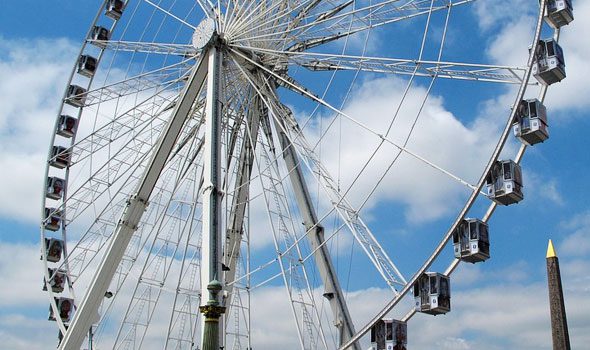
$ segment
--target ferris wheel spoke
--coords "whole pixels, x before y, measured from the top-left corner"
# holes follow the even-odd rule
[[[190,71],[191,64],[188,63],[193,59],[189,59],[178,63],[149,72],[125,79],[121,81],[107,85],[97,89],[91,90],[82,94],[69,97],[66,101],[85,98],[85,106],[90,106],[134,94],[151,94],[154,89],[157,93],[163,90],[176,89],[181,86],[187,78]]]
[[[314,252],[319,248],[320,254],[314,254],[322,275],[324,283],[326,284],[326,292],[331,295],[333,313],[337,319],[337,323],[342,336],[346,339],[350,338],[354,333],[354,328],[344,302],[341,295],[341,291],[337,281],[326,277],[330,274],[333,279],[335,275],[331,265],[329,255],[325,249],[323,242],[323,231],[317,223],[317,219],[309,218],[315,216],[311,207],[310,198],[298,197],[300,210],[307,219],[305,224],[307,230],[316,230],[316,235],[309,235],[308,237],[317,235],[317,239],[312,241],[312,247],[315,247]],[[287,161],[288,172],[297,176],[290,176],[292,182],[296,193],[306,193],[307,191],[301,180],[302,175],[298,167],[298,163],[294,157],[293,146],[290,144],[283,143],[283,151],[291,156],[284,156]],[[283,277],[287,272],[291,272],[293,265],[286,269],[280,260],[281,274]],[[288,244],[287,250],[283,250],[280,256],[287,256],[287,254],[293,246]],[[266,107],[273,113],[276,113],[267,100],[265,100]],[[271,189],[263,185],[264,193],[276,193]],[[298,238],[294,236],[295,247],[297,247]],[[258,88],[257,91],[263,99],[265,99]],[[275,114],[273,119],[278,120],[277,115]],[[280,138],[286,141],[285,135]],[[298,262],[303,261],[300,255]],[[285,131],[278,131],[283,135]],[[298,177],[300,180],[293,180]],[[254,83],[252,87],[257,87]],[[308,201],[308,205],[303,203]],[[357,349],[356,344],[353,348]],[[278,125],[276,129],[280,129]],[[297,251],[301,254],[298,248]]]
[[[301,21],[303,24],[292,27],[285,23],[280,23],[275,26],[266,27],[270,21],[264,22],[253,27],[247,31],[243,31],[230,39],[231,43],[241,45],[251,45],[257,42],[262,43],[275,40],[280,36],[286,36],[292,39],[291,51],[296,51],[318,46],[326,42],[386,25],[407,20],[471,3],[477,0],[433,0],[410,1],[400,4],[400,0],[388,0],[379,2],[375,2],[359,7],[342,7],[338,6],[316,11],[309,15],[306,21]]]
[[[261,90],[257,89],[275,119],[284,121],[288,124],[282,127],[282,131],[297,152],[302,158],[303,162],[323,187],[330,200],[332,205],[348,225],[355,238],[359,241],[365,252],[394,292],[397,290],[395,286],[405,285],[405,280],[398,270],[369,230],[367,226],[361,220],[357,211],[352,208],[345,198],[341,197],[338,191],[335,182],[324,168],[309,146],[307,145],[293,116],[289,114],[289,110],[272,97],[274,94],[264,94]],[[260,86],[252,80],[252,86]],[[291,134],[294,130],[297,134]]]
[[[283,184],[285,177],[281,175],[275,161],[275,157],[268,143],[262,145],[258,156],[253,159],[259,175],[258,179],[260,182],[274,244],[276,250],[281,252],[277,260],[285,287],[289,296],[290,304],[300,341],[300,345],[304,348],[317,348],[316,342],[318,338],[322,341],[325,347],[327,347],[325,336],[322,328],[315,325],[321,325],[320,318],[307,275],[305,266],[299,262],[303,259],[298,243],[300,240],[295,233],[295,227]],[[246,135],[253,144],[252,135]],[[287,249],[294,246],[294,249]]]
[[[96,201],[110,189],[115,184],[123,180],[130,174],[141,169],[145,160],[153,148],[152,138],[154,133],[159,134],[164,127],[163,123],[152,123],[148,122],[143,125],[143,129],[138,130],[138,134],[130,136],[125,144],[89,174],[86,181],[79,185],[79,187],[72,193],[64,204],[68,214],[67,218],[66,225],[73,221],[87,209],[95,205]],[[91,159],[98,158],[95,154]]]
[[[256,12],[257,16],[253,17],[249,22],[242,25],[236,30],[230,31],[228,37],[231,43],[234,37],[243,38],[247,37],[251,39],[256,37],[261,39],[259,43],[264,44],[268,43],[275,47],[283,47],[283,44],[290,40],[296,40],[301,33],[293,34],[292,30],[297,27],[303,22],[307,23],[312,19],[314,10],[322,11],[321,8],[327,6],[321,6],[326,5],[330,7],[324,11],[328,12],[333,11],[333,5],[321,0],[308,0],[299,2],[294,6],[286,6],[280,11],[276,11],[270,14],[267,12],[261,14]],[[284,18],[293,17],[289,21],[285,21]]]
[[[89,40],[90,43],[103,47],[108,51],[120,52],[145,53],[151,54],[174,55],[182,57],[191,57],[197,55],[198,53],[195,48],[191,45],[167,43],[141,42],[124,41],[120,40],[119,41],[111,40],[107,41],[95,40]]]
[[[200,216],[190,224],[194,226],[189,228],[187,238],[184,244],[180,270],[176,284],[174,300],[169,322],[165,349],[180,349],[189,348],[196,343],[198,334],[197,327],[198,323],[195,319],[195,315],[199,316],[198,308],[201,302],[200,281],[200,264],[201,240],[200,234],[202,226],[202,216]],[[192,207],[190,216],[195,218],[196,205]],[[194,194],[195,197],[199,194]]]
[[[124,332],[127,336],[123,338],[119,337],[118,344],[140,344],[153,316],[154,308],[164,287],[172,266],[178,264],[176,251],[183,237],[191,237],[193,231],[200,221],[194,215],[197,203],[190,198],[197,198],[197,185],[201,183],[198,178],[194,175],[198,173],[197,168],[189,173],[183,170],[190,161],[188,156],[194,147],[198,148],[194,143],[191,148],[187,149],[185,157],[179,157],[163,171],[162,183],[156,186],[152,200],[156,205],[150,206],[149,211],[140,222],[136,240],[143,243],[129,246],[125,254],[124,259],[136,261],[146,254],[146,245],[150,236],[154,237],[141,273],[137,279],[136,289],[120,329],[134,330],[130,332]],[[120,268],[111,284],[111,290],[118,290],[129,274],[131,266],[127,268]],[[182,290],[178,287],[173,291],[193,299],[196,293],[189,293],[189,286],[185,286]],[[198,249],[187,242],[184,251],[185,256],[188,249]]]
[[[170,103],[147,119],[139,122],[133,117],[110,122],[106,126],[99,129],[71,148],[74,154],[72,167],[80,163],[80,167],[85,167],[85,163],[90,163],[95,170],[87,174],[87,180],[83,183],[69,196],[67,201],[64,205],[68,213],[66,225],[73,221],[87,209],[95,205],[96,200],[111,191],[111,187],[134,172],[140,171],[144,160],[153,149],[154,141],[162,130],[166,121],[162,115],[174,107],[175,103]],[[202,119],[197,113],[203,104],[199,100],[193,107],[193,111],[189,114],[199,122],[191,132],[182,136],[186,140],[179,143],[179,148],[175,150],[171,157],[176,157],[179,151],[189,138],[197,132]],[[149,112],[135,111],[141,117],[149,116]],[[112,153],[109,147],[113,147],[118,144],[120,148]],[[104,154],[99,152],[103,150],[109,153],[108,158],[104,159]],[[84,162],[84,158],[91,158]],[[100,156],[94,156],[97,152]]]
[[[365,72],[390,74],[406,76],[434,77],[446,79],[450,79],[513,84],[521,84],[525,73],[526,69],[522,67],[515,67],[465,63],[437,61],[403,60],[386,60],[361,57],[348,60],[337,58],[303,60],[295,59],[296,64],[314,71],[348,70],[353,71],[359,70]]]
[[[303,67],[313,71],[357,71],[408,76],[433,77],[449,79],[515,84],[521,84],[527,67],[493,65],[487,64],[409,59],[403,59],[363,56],[357,56],[338,54],[330,54],[303,52],[292,52],[259,48],[248,46],[236,46],[236,48],[249,52],[257,52],[272,57],[281,58],[286,57],[289,63]],[[531,81],[530,85],[538,85]]]
[[[170,193],[163,193],[164,197],[158,198],[159,211],[151,231],[148,235],[153,237],[145,259],[142,270],[138,277],[134,292],[118,332],[115,348],[125,348],[129,346],[133,348],[141,347],[145,334],[150,326],[154,313],[162,292],[162,288],[168,284],[171,268],[178,264],[179,250],[190,234],[196,225],[194,217],[201,185],[200,176],[183,176],[187,161],[189,157],[177,157],[176,164],[172,164],[162,177],[172,179]],[[198,138],[193,138],[192,145],[184,152],[191,153],[190,149],[200,149]],[[189,174],[199,174],[198,167]]]
[[[72,166],[83,161],[97,151],[119,139],[125,137],[132,133],[140,134],[139,130],[144,130],[146,124],[152,123],[155,125],[160,122],[164,122],[163,114],[173,108],[175,102],[170,100],[165,94],[160,94],[138,102],[137,105],[113,118],[97,112],[100,116],[106,119],[112,118],[109,122],[99,127],[93,132],[74,143],[70,148],[72,155],[71,162]]]
[[[347,31],[351,34],[397,22],[409,20],[417,17],[424,16],[440,11],[448,10],[452,8],[470,3],[477,0],[420,0],[416,1],[409,1],[398,6],[387,6],[387,4],[378,4],[370,9],[355,16],[351,27],[349,27],[348,21],[339,20],[332,23],[326,23],[325,30],[335,33],[341,31]]]
[[[97,201],[101,196],[108,195],[109,199],[103,211],[98,216],[95,223],[86,234],[82,236],[74,251],[85,260],[89,249],[94,246],[92,253],[99,251],[102,244],[96,247],[97,238],[108,238],[113,228],[121,209],[121,197],[127,198],[132,194],[125,189],[134,187],[138,181],[137,177],[129,176],[129,174],[140,172],[145,168],[144,163],[152,148],[141,151],[133,147],[124,149],[113,157],[101,168],[95,174],[88,176],[89,180],[80,187],[68,200],[64,205],[69,215],[67,223],[74,221],[85,210],[96,206]],[[195,163],[195,159],[202,145],[198,144],[194,155],[179,155],[182,144],[170,158],[175,159],[181,159],[186,163],[182,169],[184,175],[189,171],[190,165]],[[194,127],[182,138],[187,139],[195,133],[201,123],[199,119]],[[121,166],[118,159],[125,159],[124,164],[129,167],[124,170],[120,170]],[[151,133],[155,131],[153,125],[149,125],[150,132],[147,136],[151,139]],[[120,180],[125,180],[116,190],[114,185]],[[131,159],[126,156],[124,151],[136,157]],[[126,142],[127,147],[133,145],[135,141]],[[79,259],[74,254],[74,267]],[[116,205],[112,206],[113,200],[120,198]],[[113,192],[118,195],[114,198],[109,194]],[[84,268],[88,264],[81,264]],[[156,190],[161,186],[157,185]]]
[[[169,17],[174,19],[178,21],[188,27],[194,30],[197,28],[193,25],[187,22],[183,19],[175,15],[169,10],[165,9],[159,5],[150,0],[143,0],[143,2],[148,4]],[[210,15],[202,8],[205,13],[206,17]],[[201,6],[201,2],[197,1]]]
[[[92,262],[97,255],[97,252],[101,250],[113,231],[116,220],[123,208],[126,200],[130,194],[122,191],[118,196],[123,199],[113,206],[107,206],[96,222],[84,236],[80,240],[74,249],[73,254],[68,257],[72,272],[77,271],[77,275],[81,274]],[[140,229],[135,232],[119,266],[109,289],[112,295],[117,295],[126,280],[131,269],[134,263],[138,258],[147,241],[141,237],[149,235],[156,225],[151,218],[155,216],[162,216],[162,211],[167,207],[159,205],[152,205],[142,220],[139,225]],[[160,202],[164,198],[169,198],[168,190],[171,176],[169,171],[165,171],[166,175],[163,178],[163,183],[157,186],[154,191],[154,201]],[[105,300],[106,305],[106,312],[102,314],[103,318],[107,315],[113,301],[109,300]],[[175,163],[187,162],[188,157],[181,158],[177,156],[178,161]],[[186,172],[182,171],[183,167],[178,165],[177,172],[180,171],[186,176]],[[124,188],[134,187],[132,183],[128,183]],[[176,291],[180,291],[177,287]]]
[[[123,218],[119,222],[100,265],[82,302],[62,342],[63,347],[78,347],[82,342],[86,333],[93,321],[91,317],[97,311],[105,292],[128,245],[147,206],[147,202],[157,181],[158,176],[165,166],[167,157],[172,149],[174,142],[180,133],[193,104],[204,83],[208,62],[202,59],[194,69],[174,111],[163,137],[158,141],[159,145],[138,185],[137,195],[131,197],[124,212]]]
[[[321,98],[296,84],[292,83],[289,79],[272,71],[266,67],[251,59],[241,52],[234,49],[230,50],[240,59],[242,59],[257,67],[284,84],[289,85],[293,90],[298,92],[302,95],[318,103],[355,124],[362,129],[366,130],[384,142],[385,142],[434,169],[439,171],[452,179],[473,190],[476,187],[460,177],[441,167],[422,156],[414,152],[394,141],[390,138],[375,130],[328,103]],[[243,72],[246,77],[245,70]]]
[[[106,194],[109,198],[103,209],[98,208],[99,213],[95,222],[81,238],[75,247],[69,259],[72,269],[81,269],[76,275],[80,274],[91,262],[88,257],[92,257],[100,250],[114,229],[117,218],[122,210],[124,201],[132,194],[126,189],[135,187],[139,179],[128,174],[142,172],[145,168],[145,161],[152,149],[140,152],[132,147],[128,149],[129,154],[139,156],[139,158],[127,159],[126,164],[133,165],[122,172],[116,162],[117,156],[110,159],[105,166],[94,175],[89,176],[89,181],[83,184],[76,193],[74,193],[65,204],[70,219],[66,222],[71,222],[85,210],[92,208],[96,208],[98,199]],[[178,154],[183,148],[182,143],[171,157],[171,161],[183,162],[183,167],[179,169],[184,177],[188,173],[203,144],[199,142],[192,156],[193,148],[189,148],[188,153],[184,154]],[[134,241],[138,241],[146,227],[154,226],[149,221],[151,210],[158,206],[153,205],[146,215],[146,221],[141,225],[141,229],[134,234]],[[195,119],[195,126],[189,128],[181,138],[188,139],[189,136],[197,133],[198,127],[202,124],[200,119]],[[160,196],[168,191],[166,189],[168,180],[161,184],[157,184],[154,191]],[[122,184],[115,188],[118,179],[124,179]],[[107,172],[106,179],[102,180],[101,172]],[[128,260],[133,261],[138,257],[130,256]],[[114,171],[118,177],[107,174]],[[125,143],[132,146],[133,141]],[[152,125],[150,131],[155,131]],[[168,169],[173,165],[167,165]],[[117,193],[113,197],[111,193]]]
[[[290,13],[282,13],[264,16],[264,14],[257,17],[257,21],[253,20],[247,24],[253,24],[246,30],[238,31],[238,34],[230,37],[237,42],[241,40],[265,39],[289,36],[296,39],[296,35],[292,32],[299,31],[300,36],[305,31],[323,22],[335,17],[335,14],[341,11],[349,5],[350,1],[342,5],[336,6],[320,0],[301,1],[296,8],[291,9]],[[277,21],[284,16],[290,15],[295,12],[294,21]],[[336,17],[341,19],[358,11],[352,11]],[[400,0],[389,0],[385,3],[392,3]],[[305,24],[300,26],[300,22]],[[241,29],[247,26],[244,25]]]

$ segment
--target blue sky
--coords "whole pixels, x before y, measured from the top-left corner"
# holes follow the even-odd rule
[[[588,173],[590,161],[590,119],[588,114],[590,87],[585,59],[590,56],[589,25],[581,20],[590,14],[590,4],[576,2],[576,20],[562,31],[562,44],[566,57],[568,79],[550,88],[546,103],[549,115],[550,139],[545,143],[528,149],[523,164],[525,183],[525,200],[517,205],[498,208],[490,222],[492,258],[484,264],[462,265],[453,277],[453,311],[446,316],[432,317],[417,315],[410,323],[409,332],[411,349],[551,349],[544,259],[547,240],[553,238],[560,259],[573,349],[589,343],[590,280],[587,273],[590,268],[590,193]],[[10,185],[0,197],[0,271],[12,283],[0,292],[0,342],[8,349],[45,349],[55,341],[56,327],[47,320],[47,296],[41,291],[42,265],[38,258],[38,221],[44,164],[52,126],[67,77],[99,2],[90,0],[45,2],[27,0],[3,4],[0,16],[0,132],[0,179]],[[411,186],[400,191],[385,186],[364,211],[369,225],[399,263],[401,271],[408,275],[423,261],[425,252],[437,243],[456,213],[464,194],[448,181],[442,182],[443,192],[438,188]],[[480,0],[478,5],[458,14],[465,26],[475,27],[471,45],[478,48],[477,54],[466,56],[466,60],[485,60],[489,62],[518,62],[526,53],[526,44],[517,40],[527,33],[528,13],[522,11],[531,1],[514,1],[515,11],[502,12],[489,1]],[[462,136],[477,137],[486,124],[505,118],[513,93],[505,88],[441,82],[434,94],[433,115],[444,115],[443,125],[460,121]],[[374,280],[373,273],[364,274],[367,264],[353,264],[349,284],[351,306],[365,317],[389,299],[388,290]],[[376,107],[398,88],[399,82],[376,76],[366,76],[355,87],[358,98],[351,101],[346,110],[355,116],[372,102]],[[384,42],[390,38],[378,32],[373,39],[374,51],[386,54],[390,48]],[[472,175],[469,161],[484,161],[476,154],[453,165],[453,169]],[[298,115],[305,115],[311,107],[296,104],[299,99],[285,94]],[[432,144],[426,140],[413,144],[425,153]],[[330,145],[325,145],[326,161],[335,170],[338,166],[330,162]],[[361,197],[368,185],[362,183],[354,194]],[[489,202],[481,198],[472,216]],[[460,47],[465,42],[449,40],[449,48]],[[407,182],[420,175],[402,171]],[[341,95],[344,87],[338,86],[333,92],[335,98]],[[320,117],[329,120],[330,112],[320,109]],[[471,143],[462,143],[464,147],[478,147],[478,139]],[[271,286],[267,292],[270,300],[276,297]],[[320,130],[316,121],[310,132]],[[343,270],[349,265],[338,258]],[[510,140],[509,150],[517,144]],[[439,265],[446,266],[448,259]]]

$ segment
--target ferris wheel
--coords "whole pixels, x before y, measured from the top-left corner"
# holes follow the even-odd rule
[[[489,258],[493,230],[487,223],[497,205],[511,205],[523,199],[521,161],[526,148],[548,139],[547,112],[543,102],[548,86],[565,78],[564,54],[558,42],[560,28],[573,20],[571,1],[540,0],[540,6],[529,9],[534,16],[530,39],[520,47],[528,58],[518,65],[490,63],[478,33],[463,26],[476,24],[474,7],[484,0],[268,1],[107,0],[100,5],[73,68],[59,110],[48,155],[42,205],[41,236],[44,287],[50,299],[49,318],[57,324],[59,349],[240,349],[285,347],[307,349],[384,349],[385,340],[405,347],[405,324],[417,312],[440,315],[450,311],[450,276],[460,262],[481,263]],[[439,188],[455,209],[439,232],[431,232],[428,245],[407,245],[377,224],[404,217],[388,212],[402,209],[431,188]],[[483,99],[508,93],[510,102],[501,119],[493,118],[485,147],[446,138],[440,130],[458,119],[469,124]],[[363,286],[390,289],[390,302],[375,310],[351,308],[351,278]],[[503,156],[517,147],[505,147],[513,133],[520,145],[512,159]],[[409,250],[419,265],[407,262]],[[383,322],[394,313],[400,320]]]

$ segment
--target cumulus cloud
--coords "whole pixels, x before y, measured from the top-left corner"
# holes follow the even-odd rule
[[[517,0],[511,1],[510,5],[502,4],[495,1],[485,0],[475,2],[474,10],[477,16],[480,29],[487,32],[502,26],[507,22],[516,22],[521,20],[523,16],[530,16],[535,9],[527,0]]]
[[[42,175],[39,167],[44,161],[57,106],[72,62],[63,59],[75,51],[66,40],[19,42],[0,39],[0,69],[0,104],[3,108],[0,112],[0,166],[4,183],[10,183],[0,203],[0,216],[36,221]],[[457,286],[462,287],[453,292],[453,312],[443,317],[416,316],[410,323],[410,342],[415,349],[544,349],[549,345],[546,291],[541,283],[526,282],[525,274],[508,274],[509,270],[495,271],[490,275],[496,279],[506,278],[499,285],[472,289],[468,288],[482,278],[478,268],[459,270]],[[493,132],[493,121],[482,117],[470,124],[462,122],[446,109],[443,97],[431,96],[417,127],[422,130],[411,139],[409,147],[463,177],[472,180],[478,177],[483,155],[488,154]],[[406,216],[410,221],[431,220],[447,213],[460,199],[461,188],[435,171],[403,155],[366,208],[370,211],[382,202],[397,201],[407,206]],[[587,333],[588,287],[588,265],[590,215],[583,212],[564,226],[571,233],[559,246],[561,252],[575,256],[575,261],[562,261],[562,274],[573,282],[566,287],[572,344],[580,348],[590,342]],[[40,293],[40,274],[30,272],[38,270],[38,247],[2,243],[1,247],[0,272],[20,287],[3,289],[0,293],[4,306],[18,308],[30,305],[45,309],[45,296]],[[568,91],[588,92],[584,61],[590,54],[582,36],[576,33],[589,31],[582,15],[590,12],[590,3],[576,6],[576,21],[562,31],[568,72],[577,72],[550,90],[548,102],[560,111],[586,107],[588,101]],[[258,349],[274,349],[296,343],[292,330],[291,316],[283,288],[265,287],[255,296],[257,320],[253,328],[253,339]],[[506,11],[505,4],[480,1],[484,14],[480,23],[482,30],[492,31],[500,23],[505,23],[497,37],[490,41],[489,56],[504,63],[517,62],[527,55],[522,43],[531,36],[524,23],[530,19],[528,12]],[[365,82],[359,89],[357,97],[346,106],[347,113],[377,129],[382,128],[388,117],[403,85],[399,79],[379,79]],[[47,339],[55,339],[55,327],[43,319],[25,316],[26,312],[10,311],[0,316],[0,340],[5,347],[13,349],[46,349]],[[344,144],[342,165],[335,162],[337,152],[328,145],[323,148],[323,158],[334,175],[340,167],[355,170],[343,174],[344,184],[350,184],[371,149],[362,149],[357,145],[364,142],[374,148],[380,140],[365,132],[354,132],[355,142]],[[349,303],[359,326],[392,295],[389,290],[372,288],[348,293]],[[391,137],[399,141],[408,130],[425,89],[414,87],[415,96],[408,102]],[[350,196],[359,204],[374,184],[374,174],[384,172],[384,167],[375,166],[353,189]],[[557,182],[549,179],[549,189],[539,195],[558,203],[563,202]],[[375,163],[386,164],[391,161],[396,148],[388,146],[377,154]],[[489,103],[489,109],[510,106],[510,93]],[[530,266],[519,261],[511,271],[526,271]],[[343,127],[351,131],[360,129],[344,122]],[[439,180],[448,181],[448,186],[433,186]],[[508,16],[503,22],[491,20],[498,16]],[[462,164],[456,163],[455,156],[467,160]],[[520,0],[514,3],[518,9],[526,1]],[[276,323],[277,317],[286,321]],[[157,324],[162,330],[166,324]],[[416,186],[415,181],[425,185]]]
[[[548,178],[542,174],[538,174],[534,172],[525,170],[523,173],[523,181],[526,185],[527,190],[526,192],[527,198],[534,200],[537,198],[545,200],[558,206],[563,206],[565,203],[563,196],[559,189],[559,184],[556,178]]]
[[[72,67],[71,58],[75,50],[73,45],[65,39],[33,40],[7,40],[0,37],[0,62],[0,103],[3,107],[0,111],[0,166],[3,170],[0,174],[0,182],[12,185],[5,187],[3,195],[4,200],[0,201],[0,216],[18,220],[38,220],[40,213],[39,205],[43,182],[42,165],[45,161],[59,102],[65,88],[66,78]]]
[[[399,152],[393,145],[386,143],[379,148],[381,138],[343,117],[341,122],[337,121],[338,128],[332,127],[323,137],[321,146],[322,160],[331,174],[341,174],[342,189],[353,186],[347,197],[356,205],[362,203],[372,190],[378,179],[388,171],[377,190],[366,207],[367,212],[378,203],[394,201],[407,205],[406,216],[411,222],[421,222],[439,218],[458,206],[462,197],[466,192],[463,187],[446,175],[407,154],[401,154],[393,169],[387,169]],[[407,148],[446,170],[471,183],[478,179],[487,154],[491,151],[498,128],[490,128],[484,123],[465,124],[446,109],[443,98],[431,95],[420,111],[426,88],[416,85],[410,91],[404,102],[388,138],[399,144],[403,144],[407,136],[411,133]],[[389,77],[365,81],[354,93],[354,98],[344,107],[343,112],[376,132],[385,133],[393,117],[396,106],[401,100],[406,81]],[[362,169],[374,152],[374,157],[366,169]],[[327,125],[333,117],[329,115],[322,124]],[[316,140],[319,133],[317,124],[314,131]],[[345,142],[333,142],[341,137]],[[419,112],[421,117],[413,125]]]
[[[0,243],[0,275],[17,287],[3,288],[0,289],[0,305],[4,308],[16,308],[28,306],[33,306],[40,307],[47,303],[47,298],[41,290],[43,283],[43,273],[40,260],[40,249],[37,245]]]
[[[522,66],[527,57],[527,51],[522,49],[524,44],[529,45],[532,37],[536,13],[536,7],[529,2],[524,0],[510,2],[511,10],[507,11],[506,4],[493,1],[478,1],[474,7],[479,20],[480,28],[489,35],[488,55],[495,63]],[[579,97],[590,94],[590,88],[587,83],[590,77],[585,62],[590,52],[585,36],[578,33],[587,33],[590,29],[590,25],[585,21],[576,20],[561,29],[560,44],[564,50],[566,65],[566,73],[570,73],[565,80],[550,87],[545,103],[548,107],[549,113],[553,115],[557,111],[559,116],[567,118],[569,116],[567,112],[580,111],[587,107],[590,102],[586,99]],[[581,18],[590,13],[590,4],[585,1],[575,5],[574,14],[577,19]],[[550,37],[551,32],[546,30],[542,33],[542,38]]]
[[[562,225],[565,228],[574,232],[565,239],[560,247],[561,252],[568,255],[579,256],[587,256],[590,252],[590,212],[585,212],[575,216]]]
[[[574,12],[576,19],[570,25],[563,27],[561,31],[560,44],[563,48],[566,65],[566,71],[567,77],[561,82],[552,86],[549,91],[547,98],[547,106],[550,106],[550,110],[554,110],[559,112],[559,116],[566,118],[571,118],[568,112],[578,111],[585,111],[590,105],[590,100],[583,97],[590,95],[590,73],[587,68],[587,59],[590,54],[590,47],[587,42],[587,37],[582,33],[586,33],[590,32],[590,22],[581,20],[590,14],[590,3],[585,1],[575,3]]]
[[[36,319],[19,314],[4,314],[0,316],[0,341],[5,349],[22,350],[43,350],[49,348],[57,347],[57,328],[45,319]]]

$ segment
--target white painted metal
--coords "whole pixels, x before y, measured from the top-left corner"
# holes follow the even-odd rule
[[[517,111],[517,106],[523,98],[527,88],[527,83],[531,76],[534,59],[534,53],[531,49],[527,63],[527,70],[524,78],[514,102],[512,110],[504,129],[501,137],[496,146],[496,147],[489,160],[485,170],[478,182],[477,189],[473,191],[470,197],[454,222],[441,241],[437,246],[430,257],[424,263],[395,298],[394,298],[377,314],[363,327],[354,335],[350,341],[342,345],[339,350],[347,349],[353,342],[359,339],[365,334],[370,331],[371,327],[387,315],[401,300],[412,288],[422,274],[426,272],[445,247],[447,243],[452,237],[453,232],[465,217],[468,211],[473,205],[479,193],[485,182],[486,176],[498,158],[509,135],[512,127],[512,122]],[[536,44],[541,34],[544,10],[546,4],[546,0],[541,0],[539,12],[534,36],[532,42]],[[407,321],[414,313],[410,313],[401,321]],[[494,211],[495,207],[493,204],[490,208],[490,212]],[[523,145],[520,153],[524,153],[525,146]],[[452,272],[453,267],[451,267],[449,272]]]
[[[304,221],[303,223],[306,229],[306,233],[310,242],[312,250],[315,251],[314,255],[324,287],[324,297],[329,301],[334,320],[334,324],[337,328],[339,333],[339,345],[350,339],[355,332],[354,325],[344,298],[343,292],[340,286],[327,246],[325,245],[324,230],[323,226],[319,222],[307,186],[295,148],[284,131],[285,127],[284,123],[276,126],[283,151],[283,156],[295,194],[296,200]],[[360,344],[356,343],[351,347],[355,350],[360,350]],[[275,119],[275,124],[279,124],[278,119]]]
[[[208,64],[208,60],[202,59],[194,69],[174,111],[166,130],[160,140],[158,147],[152,156],[150,163],[134,196],[130,199],[107,248],[105,254],[85,296],[78,308],[77,312],[60,345],[60,349],[65,350],[79,349],[86,335],[92,324],[98,321],[98,309],[104,297],[113,276],[132,236],[148,204],[149,197],[165,164],[189,112],[204,81]]]
[[[221,91],[221,80],[222,59],[220,50],[214,43],[208,50],[205,56],[208,61],[207,86],[207,98],[205,108],[205,138],[204,151],[205,159],[204,163],[203,206],[201,282],[202,297],[200,302],[204,306],[210,299],[221,303],[220,296],[207,291],[207,286],[214,280],[224,285],[222,270],[222,228],[221,213],[222,209],[221,176],[221,105],[223,97]],[[222,332],[218,332],[219,338],[218,344],[223,344]],[[201,328],[204,332],[204,321]]]
[[[249,246],[249,239],[242,234],[250,192],[248,187],[253,163],[263,161],[267,176],[264,187],[268,193],[267,211],[278,209],[271,215],[286,222],[276,230],[278,260],[285,263],[281,274],[289,291],[292,305],[301,304],[298,325],[303,348],[321,346],[302,334],[314,334],[313,318],[318,309],[306,299],[304,284],[309,285],[304,266],[308,258],[301,255],[299,244],[305,237],[297,237],[291,228],[285,228],[293,219],[288,213],[288,201],[279,172],[271,175],[268,171],[277,160],[274,156],[273,133],[278,134],[295,199],[302,214],[320,274],[343,341],[349,344],[358,338],[346,313],[346,305],[331,263],[321,222],[314,210],[303,174],[301,163],[313,171],[332,203],[356,236],[390,286],[397,284],[404,295],[409,285],[367,227],[337,188],[335,179],[326,172],[314,147],[307,143],[298,124],[284,108],[273,91],[264,86],[268,81],[288,87],[346,117],[339,109],[334,108],[288,75],[287,65],[296,65],[314,70],[367,72],[429,77],[522,84],[529,80],[529,69],[525,68],[449,62],[415,59],[407,60],[362,56],[298,52],[384,25],[445,10],[474,1],[437,0],[358,2],[333,3],[317,0],[291,2],[282,0],[268,1],[220,2],[216,4],[203,0],[195,3],[223,34],[222,48],[239,57],[237,65],[258,77],[240,86],[246,80],[235,67],[221,67],[221,51],[213,47],[202,60],[217,63],[208,65],[207,115],[209,124],[207,154],[208,173],[203,180],[205,206],[203,232],[213,232],[214,250],[205,242],[203,256],[210,263],[202,270],[201,287],[177,288],[167,339],[170,347],[188,348],[197,335],[186,328],[195,329],[195,320],[188,321],[199,302],[204,303],[209,298],[198,295],[213,278],[231,284],[225,287],[228,299],[232,296],[238,269],[239,246],[244,239]],[[173,119],[184,118],[177,111],[184,102],[186,90],[178,99],[167,91],[176,92],[179,86],[193,84],[195,77],[190,71],[190,64],[198,50],[192,45],[170,43],[88,40],[106,50],[132,55],[147,54],[162,57],[184,57],[152,71],[144,69],[137,75],[89,91],[82,106],[100,109],[108,101],[122,102],[129,95],[141,100],[143,91],[155,91],[138,103],[126,114],[121,114],[105,127],[78,141],[72,140],[72,164],[76,166],[87,160],[93,161],[93,152],[108,148],[130,135],[135,145],[127,145],[109,154],[109,161],[99,169],[95,169],[84,185],[64,198],[65,225],[73,223],[86,211],[92,210],[97,198],[109,196],[108,206],[97,214],[95,221],[74,249],[75,253],[59,266],[67,266],[69,283],[75,280],[102,251],[107,251],[102,266],[108,260],[117,271],[101,266],[89,291],[93,300],[86,296],[78,310],[86,318],[98,317],[86,304],[99,305],[109,283],[108,275],[123,277],[116,284],[118,291],[142,249],[142,231],[152,231],[137,225],[150,225],[145,219],[152,209],[146,205],[151,193],[157,205],[166,205],[153,193],[166,190],[155,182],[165,180],[153,166],[153,160],[148,167],[145,161],[151,152],[150,135],[164,133],[167,112],[174,108]],[[247,129],[233,145],[214,140],[222,138],[221,124],[237,118],[231,108],[252,112],[254,103],[243,102],[252,95],[237,91],[253,82],[274,118],[274,129],[251,113],[244,123],[236,120],[233,127]],[[186,239],[163,239],[179,250],[184,243],[183,268],[177,286],[186,275],[194,284],[199,267],[197,251],[202,247],[187,234]],[[235,175],[233,188],[229,188],[232,205],[226,231],[221,223],[219,204],[223,198],[220,175],[223,170]],[[455,179],[476,192],[478,188],[392,141],[378,130],[368,130],[381,139]],[[176,15],[165,1],[156,3],[146,0],[140,2],[178,23],[192,29],[191,19]],[[257,158],[244,149],[256,147],[259,126],[263,128],[268,148]],[[221,232],[227,232],[229,238],[225,243],[228,272],[221,278]],[[180,143],[171,138],[170,151],[154,157],[165,162],[175,147],[197,135],[187,131]],[[138,241],[138,248],[133,252],[113,248],[116,242]],[[83,338],[87,330],[74,319],[67,336],[74,330]],[[220,148],[223,143],[227,149],[227,158],[240,154],[224,168]],[[430,257],[424,268],[437,258],[445,240]],[[131,199],[126,203],[110,196],[111,192]],[[118,224],[115,217],[125,207],[124,218]],[[185,161],[200,162],[198,158],[182,154]],[[250,278],[252,271],[248,266],[242,280]],[[119,179],[125,179],[125,185],[113,186]],[[249,146],[245,136],[248,132],[253,139]],[[148,192],[144,191],[146,182],[153,184]],[[116,224],[117,235],[108,239]],[[157,304],[159,299],[150,297],[149,303]],[[198,205],[193,195],[192,210]],[[58,320],[59,328],[64,330],[64,324]],[[469,202],[459,216],[464,216]],[[234,168],[228,165],[233,161],[237,161]],[[153,290],[160,294],[161,285]],[[389,306],[394,307],[400,295]],[[137,185],[138,193],[130,192]],[[198,110],[201,106],[188,107]]]

